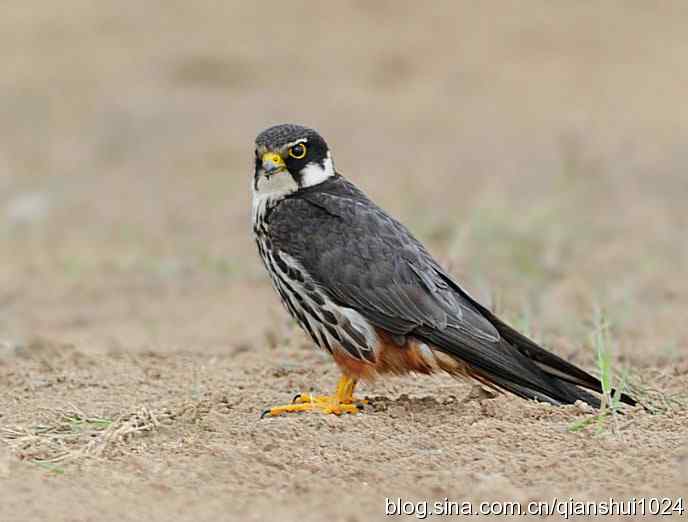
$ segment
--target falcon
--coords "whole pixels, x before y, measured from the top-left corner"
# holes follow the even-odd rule
[[[369,381],[386,374],[429,374],[440,372],[471,379],[494,390],[556,405],[572,404],[579,400],[599,408],[601,399],[585,390],[603,392],[599,379],[550,352],[506,324],[476,300],[449,275],[405,226],[381,209],[359,189],[336,171],[328,144],[315,130],[295,124],[281,124],[262,131],[255,140],[255,169],[252,186],[252,224],[259,255],[284,306],[320,349],[329,352],[342,372],[335,394],[328,396],[299,393],[290,404],[266,409],[261,416],[274,416],[290,412],[313,411],[335,414],[358,412],[366,401],[353,397],[358,380]],[[621,393],[621,401],[634,406],[635,400]]]

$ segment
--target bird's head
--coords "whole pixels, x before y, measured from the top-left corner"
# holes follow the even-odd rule
[[[274,197],[284,196],[303,188],[318,184],[335,175],[333,163],[329,149],[325,141],[315,130],[295,124],[281,124],[266,129],[257,136],[255,143],[255,171],[253,185],[254,195]]]

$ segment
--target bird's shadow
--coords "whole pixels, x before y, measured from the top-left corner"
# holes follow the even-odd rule
[[[475,401],[480,402],[493,399],[496,395],[485,389],[476,387],[469,393],[463,396],[450,395],[439,398],[434,396],[412,397],[407,394],[402,394],[398,397],[376,396],[366,396],[365,398],[368,402],[365,407],[375,412],[380,412],[398,410],[402,410],[409,413],[417,413],[440,412],[444,411],[462,409],[469,403]]]

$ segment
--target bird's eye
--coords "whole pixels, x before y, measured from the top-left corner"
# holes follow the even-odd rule
[[[302,159],[305,157],[307,150],[305,144],[300,143],[291,147],[288,152],[289,156],[296,159]]]

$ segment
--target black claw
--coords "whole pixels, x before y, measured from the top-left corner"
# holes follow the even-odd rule
[[[266,409],[262,411],[260,415],[260,419],[266,418],[264,417],[270,413],[270,409]]]
[[[300,398],[302,394],[300,393],[295,395],[291,402],[292,402],[293,405],[299,398]]]

